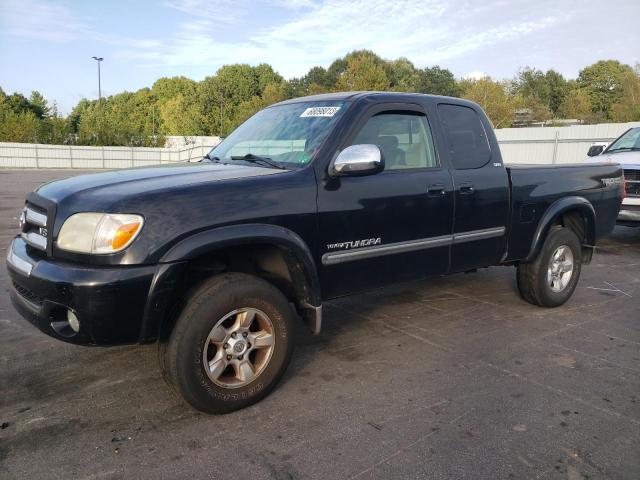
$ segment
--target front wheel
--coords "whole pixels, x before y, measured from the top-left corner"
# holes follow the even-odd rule
[[[266,396],[275,386],[285,371],[293,352],[294,322],[293,313],[286,299],[278,289],[260,278],[240,273],[230,273],[214,277],[206,282],[191,295],[185,308],[178,319],[164,351],[164,362],[169,382],[186,401],[198,410],[208,413],[226,413],[251,405]]]
[[[553,227],[550,231],[541,250],[532,262],[519,264],[517,271],[517,283],[521,296],[530,303],[546,307],[556,307],[565,303],[572,295],[576,287],[581,271],[581,244],[573,230],[565,227]]]

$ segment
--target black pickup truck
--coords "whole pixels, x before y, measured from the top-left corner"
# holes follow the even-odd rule
[[[317,334],[321,329],[322,301],[395,282],[467,271],[493,265],[515,265],[519,291],[526,301],[544,307],[559,307],[573,294],[583,264],[590,262],[596,241],[613,229],[623,193],[622,170],[615,164],[505,167],[489,120],[478,105],[461,99],[415,94],[358,92],[321,95],[285,101],[262,110],[245,122],[199,163],[133,169],[86,175],[46,184],[28,195],[20,220],[20,233],[9,247],[7,263],[12,282],[11,297],[17,311],[49,336],[68,342],[99,345],[158,342],[163,376],[194,408],[211,413],[228,412],[256,402],[274,388],[291,358],[295,326],[301,319]]]

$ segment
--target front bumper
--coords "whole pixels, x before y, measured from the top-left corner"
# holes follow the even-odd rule
[[[617,219],[617,223],[623,224],[634,225],[640,224],[640,197],[626,197],[623,201]]]
[[[109,345],[138,342],[150,288],[157,266],[128,266],[106,267],[82,266],[64,262],[58,262],[31,254],[25,242],[20,238],[15,238],[9,248],[7,259],[7,266],[11,279],[10,295],[13,305],[20,314],[43,332],[62,341],[79,344]],[[64,319],[69,309],[79,318],[80,327],[78,333],[68,329],[62,331],[54,326]]]

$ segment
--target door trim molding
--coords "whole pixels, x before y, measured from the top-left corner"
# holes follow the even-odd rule
[[[465,243],[467,242],[503,236],[505,232],[505,227],[497,227],[493,228],[490,228],[470,231],[461,233],[457,233],[453,235],[453,244]]]
[[[440,247],[503,236],[505,232],[505,227],[490,228],[440,236],[395,243],[384,245],[379,245],[326,253],[322,257],[322,265],[329,266],[352,261],[421,250]]]

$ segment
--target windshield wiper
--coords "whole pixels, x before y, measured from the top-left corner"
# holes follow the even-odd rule
[[[259,156],[251,153],[247,153],[247,154],[239,156],[231,156],[230,158],[233,160],[242,160],[253,163],[261,163],[266,164],[272,167],[284,170],[286,170],[286,167],[268,157]]]
[[[640,147],[618,147],[620,148],[611,149],[605,152],[606,153],[608,153],[620,151],[640,151]]]

